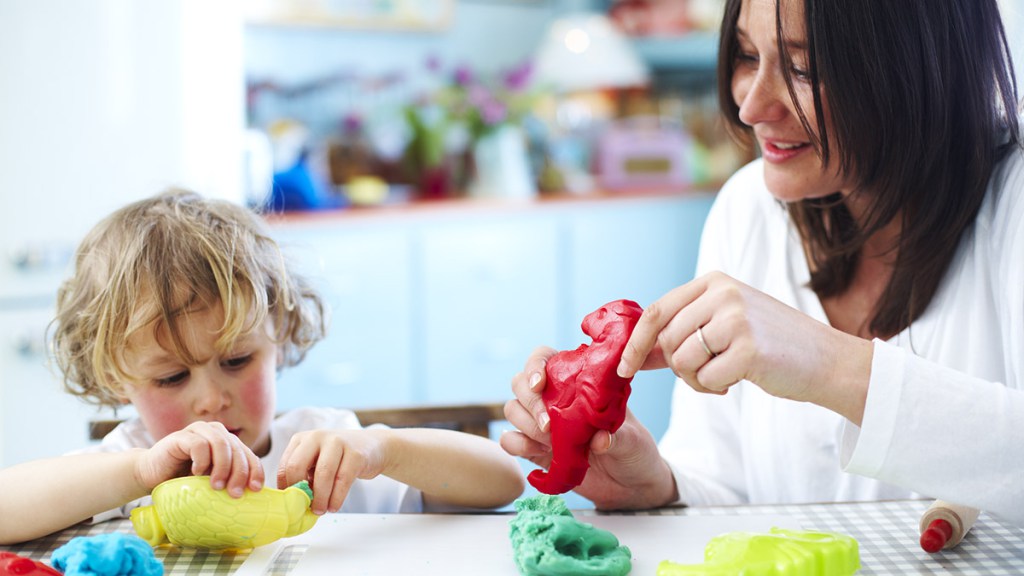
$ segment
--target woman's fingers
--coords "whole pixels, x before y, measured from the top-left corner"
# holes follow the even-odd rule
[[[653,367],[647,358],[660,347],[666,364],[670,365],[671,355],[686,336],[686,332],[695,330],[699,323],[686,330],[677,327],[684,322],[692,324],[695,320],[676,317],[705,292],[709,278],[705,276],[673,289],[662,297],[645,308],[627,343],[617,370],[619,377],[630,378],[642,367]],[[666,330],[674,320],[676,330]]]
[[[540,458],[551,458],[551,447],[547,444],[538,441],[518,431],[506,431],[499,437],[499,443],[504,450],[512,455],[529,459]]]
[[[549,421],[546,407],[541,394],[546,384],[546,364],[548,359],[557,352],[549,347],[543,346],[537,348],[527,360],[524,370],[513,377],[511,387],[516,400],[532,418],[535,423],[531,424],[523,420],[513,422],[517,427],[534,435],[529,429],[538,428],[542,431],[546,431]],[[506,406],[506,416],[510,407]]]
[[[517,399],[512,399],[506,403],[504,410],[504,414],[507,420],[518,430],[530,437],[539,441],[549,441],[550,433],[547,426],[543,428],[540,426],[547,421],[547,416],[546,411],[543,419],[539,420]]]

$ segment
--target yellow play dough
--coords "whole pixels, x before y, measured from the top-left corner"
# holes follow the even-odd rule
[[[242,498],[233,498],[224,490],[213,490],[208,476],[192,476],[173,479],[160,484],[152,492],[153,505],[132,509],[131,520],[138,535],[154,547],[169,542],[179,546],[212,549],[246,549],[264,545],[282,538],[298,535],[310,529],[319,517],[310,511],[311,491],[305,481],[283,490],[266,487],[256,492],[246,490]]]

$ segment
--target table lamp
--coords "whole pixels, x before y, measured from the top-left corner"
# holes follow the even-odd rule
[[[569,192],[585,192],[593,189],[593,179],[588,170],[596,119],[609,112],[607,102],[593,96],[596,91],[614,88],[640,87],[646,85],[649,79],[648,67],[640,58],[629,41],[615,26],[608,17],[600,13],[580,12],[558,17],[549,27],[535,56],[535,81],[555,94],[553,134],[549,142],[549,161],[556,171],[562,186]]]
[[[637,54],[628,40],[615,27],[607,16],[597,13],[575,13],[558,18],[551,24],[537,53],[535,74],[538,82],[559,92],[585,91],[617,87],[641,86],[646,84],[649,76],[647,67]]]

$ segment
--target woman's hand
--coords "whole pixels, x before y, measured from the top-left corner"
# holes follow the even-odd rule
[[[723,394],[738,381],[749,380],[773,396],[815,403],[833,410],[858,424],[862,418],[872,355],[871,342],[834,329],[722,273],[712,272],[673,290],[646,308],[627,345],[618,370],[620,376],[629,377],[643,366],[652,364],[651,355],[660,354],[662,363],[698,392]]]
[[[232,497],[242,497],[245,488],[260,490],[264,484],[263,469],[258,457],[236,436],[232,434],[219,422],[194,422],[183,429],[165,436],[151,448],[142,453],[135,466],[136,477],[147,493],[163,481],[186,475],[209,475],[213,489],[226,489]]]
[[[628,411],[626,420],[613,436],[605,431],[597,432],[591,442],[590,467],[583,482],[575,491],[594,502],[599,509],[650,508],[667,504],[677,500],[677,493],[671,471],[658,452],[655,439]],[[525,458],[546,469],[551,463],[551,446],[548,415],[541,394],[546,383],[545,362],[557,352],[544,346],[534,351],[526,363],[524,370],[512,379],[512,389],[516,397],[505,405],[505,416],[518,430],[501,435],[500,444],[511,455]]]
[[[308,480],[314,493],[311,509],[314,513],[336,512],[340,509],[356,479],[370,479],[382,474],[387,465],[385,444],[386,434],[368,430],[314,430],[297,433],[293,436],[282,456],[277,474],[277,486],[282,489],[302,480]]]

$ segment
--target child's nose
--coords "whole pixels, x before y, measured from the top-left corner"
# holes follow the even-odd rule
[[[216,414],[225,408],[230,405],[230,396],[228,388],[221,382],[217,378],[208,376],[193,377],[192,383],[194,387],[195,394],[193,402],[193,407],[195,412],[200,415],[211,414]]]

